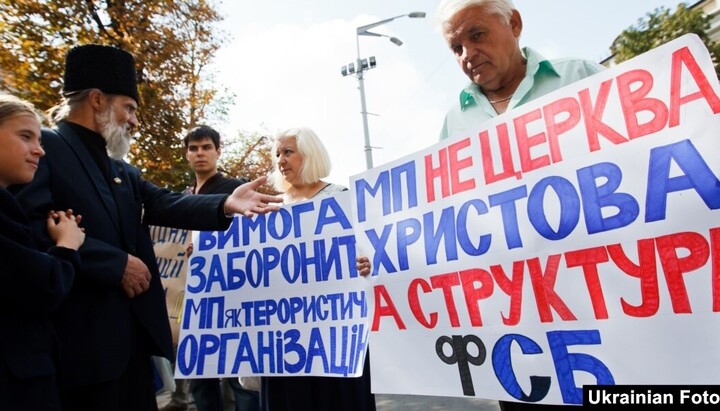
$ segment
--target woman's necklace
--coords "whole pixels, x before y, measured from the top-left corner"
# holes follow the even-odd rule
[[[505,98],[494,100],[489,100],[488,99],[489,103],[494,104],[507,101],[511,99],[513,97],[514,93],[509,96]]]

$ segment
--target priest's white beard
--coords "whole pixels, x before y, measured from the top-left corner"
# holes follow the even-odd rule
[[[113,109],[110,106],[107,111],[96,116],[97,123],[102,125],[99,132],[106,141],[106,148],[109,156],[114,159],[121,160],[128,154],[130,147],[131,136],[129,132],[129,124],[122,125],[118,123]]]

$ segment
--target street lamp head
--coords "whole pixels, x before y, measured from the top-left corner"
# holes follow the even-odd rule
[[[372,153],[372,147],[370,144],[365,97],[363,72],[376,66],[376,61],[374,56],[366,60],[361,58],[360,49],[360,36],[387,37],[393,43],[398,46],[404,44],[400,39],[383,34],[374,33],[369,30],[402,17],[417,18],[425,18],[426,12],[412,12],[388,18],[369,24],[361,26],[356,28],[357,60],[357,79],[358,79],[361,103],[361,112],[363,120],[363,125],[365,148],[365,153],[367,169],[373,168]],[[340,70],[344,76],[345,73],[354,74],[356,69],[351,62],[346,68],[344,67]]]

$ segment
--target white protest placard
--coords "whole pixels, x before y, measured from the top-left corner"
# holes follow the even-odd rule
[[[464,396],[556,404],[581,404],[583,384],[720,384],[720,349],[720,198],[720,88],[710,56],[698,37],[690,34],[618,66],[523,105],[485,123],[479,128],[350,179],[359,252],[370,257],[374,273],[367,294],[371,307],[370,344],[373,392],[382,393]]]
[[[191,378],[262,375],[351,377],[362,375],[368,336],[367,302],[363,288],[365,281],[358,277],[355,262],[355,238],[351,224],[349,191],[332,196],[282,207],[280,211],[250,218],[236,217],[226,232],[201,232],[193,238],[194,250],[189,262],[186,296],[176,363],[176,378]]]
[[[150,226],[150,233],[162,284],[164,288],[169,321],[174,345],[178,343],[180,317],[184,299],[187,265],[187,248],[191,238],[191,231],[182,229],[158,226]]]

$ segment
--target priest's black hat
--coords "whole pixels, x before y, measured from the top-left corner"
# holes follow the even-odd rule
[[[132,55],[126,51],[112,46],[90,44],[73,47],[66,55],[63,92],[67,93],[95,88],[109,94],[115,94],[129,96],[139,103],[139,96],[137,86],[137,76],[135,66],[135,61]]]

